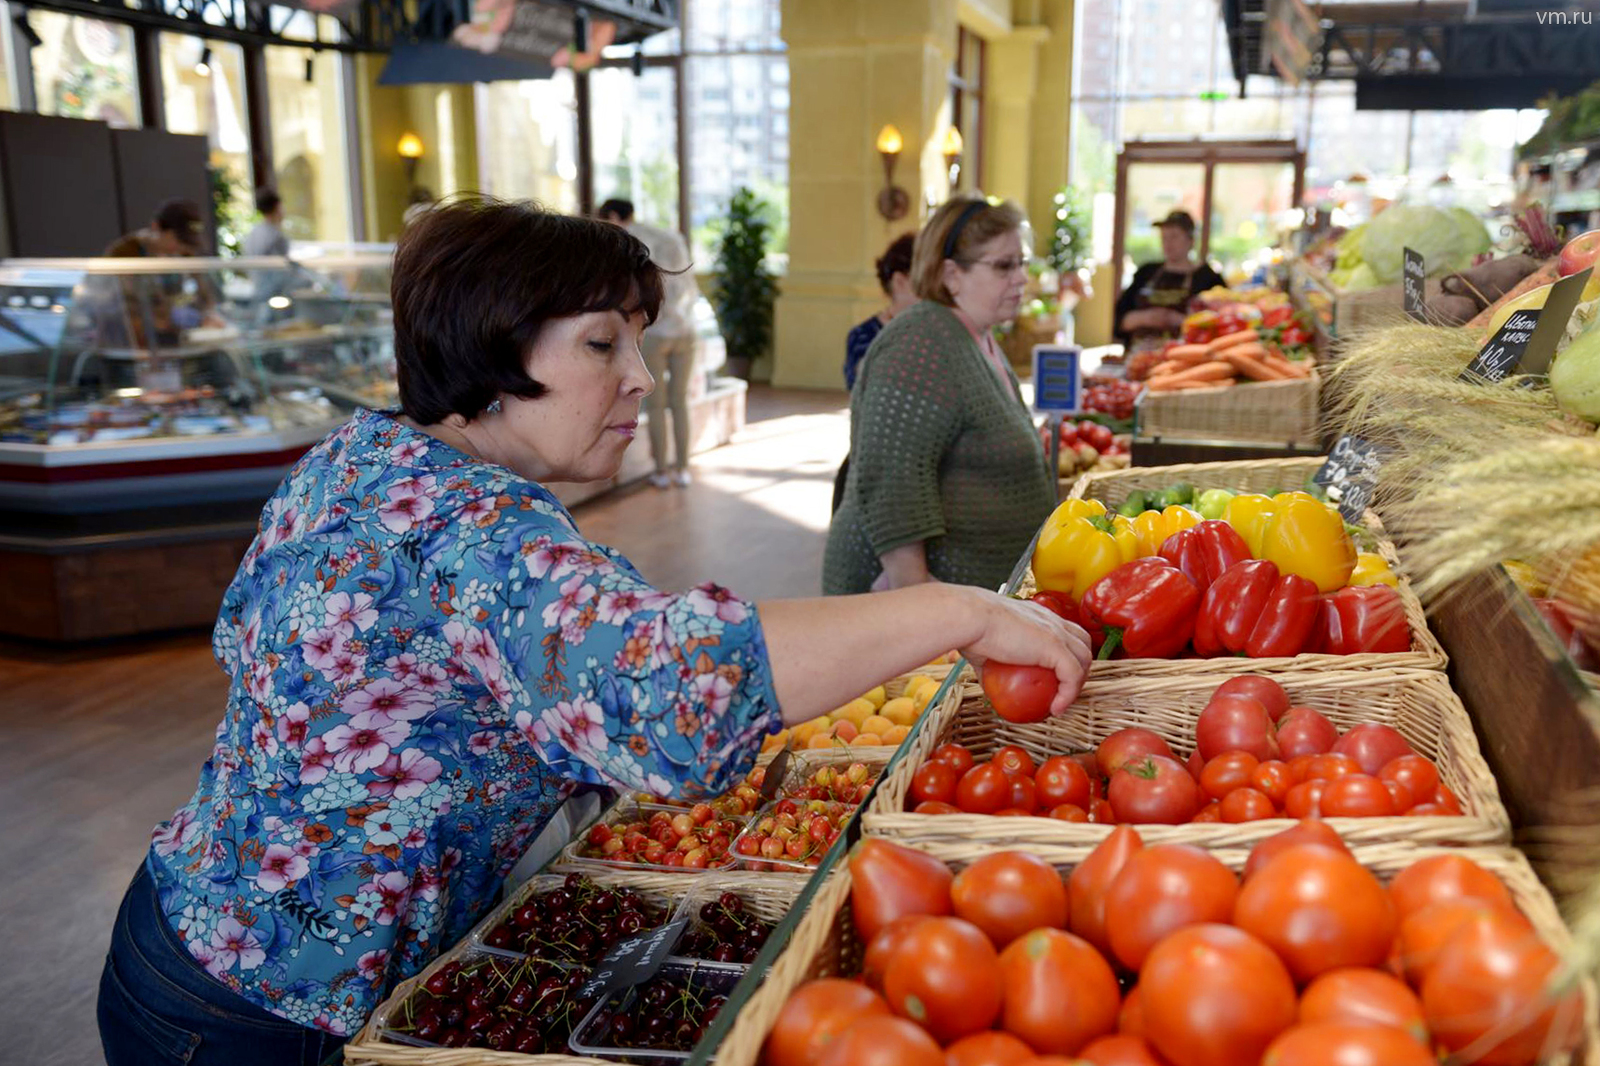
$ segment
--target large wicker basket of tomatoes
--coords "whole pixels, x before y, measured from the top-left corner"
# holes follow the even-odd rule
[[[1250,851],[1209,852],[1183,844],[1146,844],[1130,826],[1095,848],[1001,848],[956,842],[912,848],[870,837],[852,853],[848,873],[829,882],[718,1053],[718,1066],[839,1066],[867,1062],[908,1066],[1035,1061],[1207,1066],[1326,1066],[1345,1063],[1434,1066],[1440,1061],[1502,1066],[1598,1062],[1592,983],[1560,976],[1570,939],[1551,900],[1519,853],[1506,849],[1439,849],[1378,845],[1350,849],[1324,823],[1308,821]]]
[[[1495,844],[1510,840],[1510,821],[1464,708],[1442,674],[1419,670],[1312,673],[1134,681],[1090,681],[1068,715],[1035,723],[1007,722],[980,696],[946,701],[925,724],[864,815],[867,832],[897,839],[960,839],[1018,843],[1089,844],[1105,838],[1119,822],[1137,823],[1149,840],[1178,840],[1210,847],[1246,847],[1306,816],[1326,818],[1351,843]]]
[[[1040,528],[1013,593],[1032,597],[1088,629],[1098,652],[1092,676],[1123,678],[1317,670],[1442,669],[1447,660],[1375,515],[1352,527],[1327,500],[1301,488],[1318,464],[1313,458],[1155,468],[1085,477]]]

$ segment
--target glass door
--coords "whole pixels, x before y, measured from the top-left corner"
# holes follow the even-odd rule
[[[1279,240],[1279,234],[1287,222],[1286,215],[1294,206],[1295,167],[1290,162],[1238,163],[1218,162],[1213,169],[1211,185],[1209,243],[1203,254],[1226,277],[1255,275]]]
[[[1124,236],[1122,261],[1121,284],[1125,286],[1139,266],[1162,259],[1160,235],[1155,224],[1175,210],[1187,211],[1199,224],[1204,215],[1206,167],[1203,163],[1177,163],[1152,162],[1130,164],[1126,170],[1121,224]],[[1197,232],[1196,254],[1203,257]]]

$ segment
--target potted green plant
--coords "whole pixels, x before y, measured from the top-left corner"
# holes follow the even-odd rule
[[[771,228],[770,206],[747,187],[740,187],[733,196],[717,250],[712,300],[727,352],[728,373],[748,379],[752,363],[770,350],[773,336],[774,303],[778,291],[776,279],[765,265]]]
[[[1060,289],[1065,311],[1087,294],[1086,280],[1081,271],[1089,259],[1092,235],[1092,217],[1087,194],[1071,186],[1064,186],[1053,196],[1053,217],[1049,248],[1045,257],[1060,278]]]

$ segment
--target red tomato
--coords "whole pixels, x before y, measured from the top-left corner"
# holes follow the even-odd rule
[[[1195,731],[1198,752],[1208,761],[1226,752],[1243,751],[1250,753],[1259,761],[1278,757],[1278,751],[1271,718],[1259,700],[1245,696],[1214,697],[1197,719]]]
[[[1033,602],[1038,603],[1060,617],[1073,622],[1077,622],[1079,617],[1078,607],[1067,594],[1057,591],[1042,590],[1033,594],[1030,598]]]
[[[955,804],[967,813],[991,814],[1010,805],[1011,801],[1011,780],[1000,767],[991,762],[975,766],[962,775],[957,784]]]
[[[1053,670],[1039,666],[1000,663],[990,659],[981,670],[981,688],[997,715],[1008,721],[1020,723],[1040,722],[1046,719],[1059,686],[1058,678]]]
[[[1445,816],[1454,817],[1462,815],[1459,810],[1452,810],[1441,804],[1429,801],[1431,802],[1416,804],[1406,812],[1407,816],[1413,817],[1436,816]]]
[[[1171,844],[1143,848],[1130,856],[1106,894],[1105,910],[1106,929],[1113,953],[1128,969],[1138,971],[1153,946],[1176,929],[1203,923],[1227,922],[1231,916],[1238,891],[1238,879],[1231,870],[1207,852],[1189,845]]]
[[[1399,757],[1384,765],[1378,773],[1379,778],[1387,782],[1392,781],[1404,786],[1416,802],[1432,796],[1441,783],[1437,769],[1431,761],[1419,755],[1412,754]]]
[[[1117,1033],[1145,1039],[1145,1028],[1139,987],[1136,985],[1125,994],[1118,1016]]]
[[[1409,744],[1401,734],[1392,727],[1377,723],[1365,723],[1353,727],[1341,737],[1331,750],[1352,756],[1366,774],[1377,775],[1384,765],[1407,754],[1414,754]]]
[[[1090,823],[1098,824],[1117,824],[1119,820],[1114,809],[1108,801],[1103,799],[1096,799],[1092,803],[1088,813]]]
[[[1348,853],[1348,849],[1337,832],[1319,819],[1307,819],[1256,844],[1250,854],[1243,871],[1243,878],[1247,880],[1276,855],[1288,848],[1301,844],[1321,844]]]
[[[1297,756],[1319,754],[1330,751],[1339,738],[1337,728],[1325,716],[1313,709],[1304,707],[1292,707],[1277,725],[1277,738],[1283,760],[1294,760]]]
[[[1197,783],[1201,782],[1206,762],[1201,756],[1198,750],[1194,750],[1185,762],[1186,768]]]
[[[1397,815],[1407,814],[1415,805],[1415,798],[1407,786],[1400,782],[1391,780],[1383,780],[1382,784],[1388,792],[1393,806],[1393,812]]]
[[[890,1010],[923,1026],[941,1045],[993,1026],[1000,1011],[1002,978],[998,955],[988,938],[975,926],[961,919],[940,917],[924,922],[909,930],[889,960],[884,975],[884,991]]]
[[[1390,884],[1389,894],[1398,918],[1402,919],[1429,904],[1462,899],[1480,899],[1499,906],[1515,909],[1513,897],[1499,877],[1466,857],[1452,854],[1444,854],[1418,860],[1399,873]]]
[[[1272,1040],[1295,1021],[1295,988],[1281,960],[1264,944],[1246,932],[1228,925],[1200,925],[1184,928],[1163,940],[1150,952],[1140,976],[1139,986],[1146,1041],[1175,1066],[1236,1066],[1256,1062]]]
[[[881,993],[884,973],[890,959],[910,930],[931,918],[928,914],[906,915],[891,922],[872,937],[863,956],[861,979],[867,986]]]
[[[1305,765],[1305,780],[1330,780],[1337,777],[1362,772],[1360,764],[1348,755],[1336,753],[1314,755]]]
[[[1103,798],[1104,792],[1103,774],[1099,766],[1098,759],[1096,753],[1091,751],[1067,756],[1083,768],[1090,783],[1091,795],[1096,798]]]
[[[1435,790],[1431,801],[1443,807],[1453,815],[1458,816],[1463,815],[1463,808],[1458,798],[1451,789],[1441,783]]]
[[[1271,799],[1251,786],[1233,791],[1220,802],[1220,815],[1223,822],[1235,824],[1273,818],[1277,815],[1277,811]]]
[[[1155,1054],[1144,1040],[1136,1037],[1119,1034],[1099,1038],[1078,1052],[1078,1061],[1096,1066],[1166,1066]]]
[[[890,1013],[886,1002],[874,991],[855,981],[827,978],[806,983],[792,993],[782,1007],[765,1043],[762,1062],[769,1066],[812,1066],[819,1058],[822,1050],[842,1032],[864,1018],[873,1016],[888,1017]]]
[[[1243,696],[1256,699],[1266,709],[1273,723],[1279,722],[1290,709],[1289,695],[1277,681],[1261,675],[1242,675],[1227,680],[1215,690],[1211,699],[1228,696]]]
[[[1180,824],[1191,820],[1201,805],[1201,794],[1198,785],[1179,761],[1161,756],[1147,756],[1140,760],[1125,764],[1112,776],[1108,792],[1111,806],[1118,821],[1140,824],[1151,823]]]
[[[961,775],[952,764],[938,761],[930,761],[918,768],[913,777],[910,789],[910,797],[914,804],[930,800],[949,804],[955,797],[957,784]]]
[[[951,887],[951,898],[955,915],[975,925],[987,935],[997,948],[1003,948],[1025,932],[1042,927],[1065,928],[1068,917],[1068,894],[1064,883],[1054,867],[1029,853],[1007,851],[984,856],[956,875]]]
[[[1191,824],[1221,823],[1222,819],[1220,801],[1210,801],[1191,819]]]
[[[1261,1066],[1439,1066],[1432,1054],[1403,1030],[1384,1026],[1321,1023],[1313,1025],[1299,1025],[1282,1034],[1271,1044],[1261,1061]]]
[[[1289,790],[1296,782],[1287,764],[1277,759],[1259,763],[1252,773],[1250,785],[1267,796],[1276,806],[1281,807]]]
[[[1158,755],[1173,759],[1172,751],[1164,739],[1152,731],[1136,727],[1129,727],[1114,732],[1101,742],[1095,753],[1100,773],[1110,778],[1125,762],[1134,761],[1149,755]]]
[[[1419,987],[1436,960],[1440,951],[1470,919],[1491,911],[1499,911],[1526,925],[1526,920],[1520,913],[1503,904],[1477,898],[1457,898],[1427,905],[1413,911],[1401,920],[1397,937],[1397,954],[1406,980]]]
[[[950,1045],[945,1051],[946,1066],[1011,1066],[1034,1059],[1034,1052],[1026,1043],[1014,1036],[1000,1031],[988,1031],[970,1035]]]
[[[1231,751],[1219,755],[1206,762],[1199,778],[1201,788],[1209,798],[1219,800],[1236,789],[1250,787],[1254,771],[1262,763],[1256,756],[1244,751]]]
[[[898,1018],[874,1016],[860,1021],[850,1027],[828,1045],[824,1054],[813,1062],[818,1066],[945,1066],[945,1054],[929,1035],[917,1026]]]
[[[1024,1040],[1039,1054],[1072,1055],[1092,1039],[1114,1031],[1121,998],[1116,976],[1101,954],[1089,942],[1057,928],[1035,929],[1008,946],[1000,958],[1003,986],[1001,1028]]]
[[[963,774],[974,766],[975,760],[970,751],[962,745],[951,743],[947,743],[936,749],[930,757],[931,761],[944,762],[953,766],[959,774]]]
[[[1106,927],[1106,894],[1131,855],[1143,848],[1143,842],[1137,831],[1128,826],[1118,826],[1074,868],[1067,880],[1069,900],[1069,930],[1109,955],[1111,949]]]
[[[1073,823],[1089,823],[1089,815],[1083,807],[1073,804],[1061,804],[1049,809],[1047,817]]]
[[[1066,803],[1086,809],[1092,798],[1089,777],[1080,764],[1069,757],[1057,755],[1047,759],[1037,768],[1034,778],[1039,805],[1050,809]]]
[[[1349,855],[1318,844],[1284,848],[1246,881],[1239,894],[1234,913],[1235,924],[1265,942],[1281,956],[1298,982],[1304,983],[1329,970],[1347,966],[1380,966],[1389,955],[1397,923],[1388,895],[1375,876]]]
[[[1499,911],[1470,917],[1440,951],[1422,984],[1421,995],[1426,1021],[1435,1039],[1453,1054],[1471,1046],[1474,1066],[1512,1066],[1554,1058],[1578,1045],[1583,1035],[1585,1009],[1581,989],[1573,982],[1559,998],[1549,995],[1550,979],[1561,966],[1560,958],[1519,922]]]
[[[1287,759],[1286,763],[1294,784],[1303,783],[1307,779],[1307,773],[1312,761],[1316,756],[1312,754],[1304,754]]]
[[[1007,773],[1007,777],[1010,785],[1010,796],[1009,807],[1029,814],[1035,813],[1037,807],[1036,788],[1033,778],[1024,775]]]
[[[1284,812],[1289,817],[1299,819],[1313,819],[1321,816],[1320,801],[1327,783],[1324,779],[1306,780],[1292,787],[1286,796],[1284,803]]]
[[[1361,817],[1392,816],[1395,812],[1394,801],[1384,783],[1377,778],[1364,773],[1343,775],[1328,782],[1320,800],[1322,817]]]
[[[937,801],[925,801],[913,807],[913,813],[929,815],[964,813],[957,807],[948,803]]]
[[[1421,1046],[1428,1047],[1428,1033],[1420,1000],[1404,982],[1389,974],[1378,970],[1361,968],[1345,968],[1326,972],[1310,983],[1301,996],[1298,1018],[1302,1026],[1328,1023],[1346,1025],[1384,1026],[1401,1030]]]
[[[999,765],[1006,773],[1032,778],[1036,771],[1035,761],[1027,751],[1018,745],[1012,744],[1001,747],[991,756],[990,761]]]
[[[931,855],[875,838],[864,838],[850,851],[849,866],[852,879],[851,904],[857,935],[867,942],[892,921],[907,915],[945,915],[950,913],[949,887],[953,878],[945,864]]]

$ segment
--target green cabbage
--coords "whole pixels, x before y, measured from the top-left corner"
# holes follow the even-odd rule
[[[1368,223],[1361,241],[1361,258],[1381,285],[1398,282],[1403,271],[1403,248],[1410,247],[1424,256],[1430,276],[1466,269],[1477,255],[1488,250],[1491,242],[1486,226],[1468,211],[1460,208],[1445,210],[1419,205],[1395,204],[1382,211]]]

